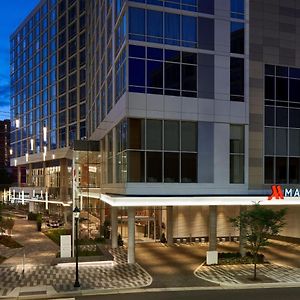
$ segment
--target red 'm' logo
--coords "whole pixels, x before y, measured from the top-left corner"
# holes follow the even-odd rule
[[[268,200],[272,200],[273,198],[280,199],[284,199],[284,197],[281,186],[279,184],[278,186],[274,185],[272,187],[272,193],[268,198]]]

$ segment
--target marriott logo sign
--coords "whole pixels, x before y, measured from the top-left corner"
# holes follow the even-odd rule
[[[272,192],[270,196],[268,196],[268,200],[277,199],[284,199],[284,197],[300,197],[300,190],[297,188],[289,188],[281,189],[283,188],[279,185],[273,185],[272,188]]]

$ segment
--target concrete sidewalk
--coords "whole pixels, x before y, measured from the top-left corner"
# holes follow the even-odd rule
[[[25,247],[19,248],[18,251],[15,251],[15,254],[11,256],[2,263],[2,266],[14,266],[23,264],[23,258],[25,252],[25,263],[28,264],[38,265],[43,264],[50,264],[55,257],[57,252],[59,251],[59,247],[51,240],[42,233],[37,231],[36,226],[36,222],[23,219],[19,219],[15,218],[15,224],[13,230],[13,238],[19,243]]]

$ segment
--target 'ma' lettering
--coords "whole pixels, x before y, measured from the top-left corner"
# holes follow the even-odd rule
[[[293,195],[293,190],[291,189],[285,189],[285,194],[284,192],[285,197],[292,197]]]
[[[295,189],[294,197],[299,197],[300,196],[298,187],[297,189]]]

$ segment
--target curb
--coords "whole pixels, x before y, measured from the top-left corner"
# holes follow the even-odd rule
[[[66,297],[90,296],[103,295],[133,294],[140,293],[147,293],[170,292],[195,291],[202,291],[225,290],[242,290],[253,289],[290,288],[300,288],[300,283],[288,283],[284,284],[276,283],[267,283],[259,284],[250,284],[228,285],[223,285],[211,287],[181,287],[159,288],[137,288],[109,289],[87,290],[80,291],[76,292],[72,291],[73,292],[58,293],[51,295],[36,295],[24,296],[12,297],[6,296],[0,297],[0,299],[20,299],[24,300],[37,299],[54,299]]]

